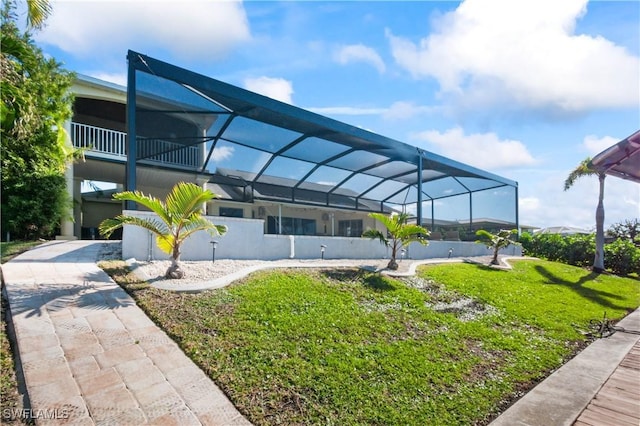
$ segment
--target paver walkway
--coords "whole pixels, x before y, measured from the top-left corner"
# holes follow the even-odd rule
[[[640,341],[638,341],[598,392],[574,424],[575,426],[602,425],[624,425],[635,426],[640,425]]]
[[[57,242],[44,244],[26,252],[2,266],[2,270],[32,415],[38,417],[37,424],[126,425],[154,424],[163,425],[246,425],[250,424],[235,408],[217,386],[183,353],[179,347],[138,308],[132,298],[110,279],[96,264],[100,251],[105,243],[96,241]]]
[[[491,426],[528,426],[593,425],[598,426],[613,425],[618,426],[627,425],[626,420],[630,417],[640,418],[640,401],[637,397],[640,393],[640,370],[622,371],[625,367],[625,361],[629,356],[633,357],[634,349],[640,346],[640,336],[636,334],[617,332],[609,337],[596,340],[575,357],[565,364],[519,400],[493,422]],[[602,400],[607,401],[610,407],[619,408],[611,414],[615,416],[605,423],[603,416],[594,422],[593,416],[584,409],[600,399],[596,405],[601,405]],[[619,321],[617,325],[628,330],[640,330],[640,308]],[[616,380],[622,372],[624,379],[615,384],[616,392],[625,394],[624,403],[613,401],[609,394],[611,390],[607,384],[612,379]]]

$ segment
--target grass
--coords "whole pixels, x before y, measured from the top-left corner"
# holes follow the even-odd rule
[[[517,398],[584,347],[589,320],[601,318],[605,310],[609,318],[620,318],[640,305],[640,282],[632,279],[593,274],[582,269],[545,261],[517,261],[513,271],[502,271],[470,264],[428,266],[419,270],[419,277],[403,282],[356,270],[286,270],[257,273],[227,288],[194,295],[165,292],[136,281],[121,262],[104,262],[100,265],[133,295],[139,304],[227,394],[239,410],[254,424],[485,424]]]
[[[12,241],[10,242],[0,242],[0,263],[4,263],[16,256],[31,248],[43,243],[40,241]]]

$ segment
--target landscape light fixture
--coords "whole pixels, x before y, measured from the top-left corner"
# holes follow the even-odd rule
[[[453,252],[453,248],[450,248],[448,254],[448,258],[451,258]]]
[[[406,254],[406,250],[407,249],[403,248],[400,250],[401,256],[401,261],[403,260]]]
[[[215,263],[215,253],[218,243],[219,242],[215,240],[211,240],[210,243],[211,245],[212,243],[212,263]]]
[[[324,255],[326,247],[327,246],[323,244],[319,247],[321,247],[320,252],[321,250],[321,259],[324,260]]]

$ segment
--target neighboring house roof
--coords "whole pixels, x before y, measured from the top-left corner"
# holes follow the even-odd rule
[[[593,233],[592,231],[580,228],[568,226],[554,226],[540,229],[534,232],[537,234],[558,234],[563,235],[584,234],[589,234]]]
[[[640,183],[640,129],[638,131],[598,154],[592,159],[591,163],[595,169],[610,175]]]

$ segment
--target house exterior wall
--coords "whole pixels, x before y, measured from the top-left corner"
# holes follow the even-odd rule
[[[208,203],[207,208],[208,215],[220,215],[220,208],[234,208],[243,210],[243,218],[262,219],[264,224],[263,231],[266,235],[268,231],[267,217],[271,216],[276,217],[280,216],[316,220],[316,236],[339,236],[339,222],[345,220],[362,220],[363,227],[363,231],[369,228],[384,230],[383,226],[374,219],[370,218],[366,212],[338,210],[319,207],[272,203],[261,201],[257,201],[254,203],[243,203],[217,199]]]
[[[122,206],[120,202],[88,200],[84,199],[82,205],[82,227],[87,228],[97,228],[102,221],[106,218],[112,218],[122,213]]]
[[[247,259],[272,260],[292,258],[299,259],[317,259],[321,257],[320,246],[326,245],[324,259],[376,259],[389,258],[389,250],[376,240],[353,237],[269,235],[264,233],[264,219],[252,219],[206,216],[215,224],[227,226],[228,231],[225,235],[212,238],[204,231],[196,233],[183,244],[181,260],[212,260],[212,239],[218,242],[215,254],[216,259]],[[448,257],[450,248],[454,257],[487,255],[491,252],[483,245],[470,242],[452,241],[431,241],[427,247],[414,242],[408,247],[407,258],[417,259],[444,258]],[[139,260],[158,259],[169,259],[168,255],[159,250],[149,232],[137,226],[125,226],[123,233],[123,259],[135,258]],[[512,255],[521,255],[521,247],[511,246],[501,253]],[[152,213],[137,211],[124,211],[125,214],[143,217],[154,217]]]

